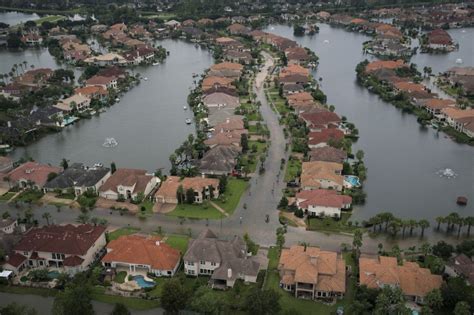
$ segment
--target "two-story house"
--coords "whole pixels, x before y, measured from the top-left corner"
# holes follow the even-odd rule
[[[153,198],[159,203],[168,203],[175,204],[179,202],[177,194],[180,185],[185,195],[187,190],[192,189],[194,194],[194,203],[201,203],[205,200],[214,199],[219,197],[219,180],[215,178],[195,177],[186,177],[182,179],[176,176],[169,176],[159,189]]]
[[[21,268],[46,268],[50,267],[63,268],[66,273],[73,274],[85,270],[97,259],[100,252],[106,244],[105,232],[106,226],[94,226],[86,224],[75,226],[69,224],[64,226],[56,225],[50,225],[39,228],[33,228],[24,235],[21,240],[13,249],[13,254],[3,268],[18,273]]]
[[[146,170],[138,169],[128,169],[122,168],[116,170],[105,182],[99,189],[99,195],[103,198],[113,200],[123,199],[130,200],[136,200],[141,194],[144,197],[148,196],[155,187],[160,183],[160,179],[152,174],[148,174]]]

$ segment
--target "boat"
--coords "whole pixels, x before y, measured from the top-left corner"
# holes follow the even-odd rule
[[[115,100],[117,102],[121,101],[119,100],[121,99],[117,97]]]
[[[462,196],[458,196],[460,197],[457,197],[457,199],[456,203],[459,205],[463,205],[463,206],[467,205],[468,200],[467,197]]]
[[[455,63],[458,64],[462,64],[463,62],[464,61],[460,58],[456,59]]]
[[[118,144],[118,143],[115,138],[111,137],[113,138],[106,138],[102,146],[108,148],[116,147]]]
[[[144,80],[147,81],[149,79],[146,77],[144,77]]]
[[[187,106],[183,106],[183,109],[186,110],[187,110]]]
[[[188,118],[185,120],[186,124],[191,124],[192,122],[193,121],[189,118]]]
[[[159,65],[161,63],[157,62],[153,62],[152,65],[155,66]]]

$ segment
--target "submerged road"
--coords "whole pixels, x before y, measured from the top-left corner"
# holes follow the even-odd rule
[[[279,226],[277,205],[282,196],[284,171],[280,169],[282,157],[288,161],[288,154],[285,150],[286,141],[276,113],[272,109],[266,98],[263,85],[269,70],[275,62],[270,55],[264,52],[265,63],[256,76],[253,89],[261,105],[260,110],[263,118],[270,132],[270,144],[265,164],[265,173],[253,177],[250,181],[250,187],[243,195],[237,208],[232,216],[219,220],[206,220],[180,219],[162,214],[156,214],[145,219],[140,219],[136,216],[131,214],[120,215],[118,211],[107,209],[95,209],[90,212],[91,217],[97,217],[106,219],[111,227],[123,227],[127,226],[138,227],[145,233],[155,232],[160,226],[165,233],[189,234],[196,236],[206,227],[210,228],[223,238],[227,238],[248,233],[255,242],[263,246],[270,246],[275,244],[276,237],[275,232]],[[352,244],[352,235],[328,234],[319,232],[307,231],[303,228],[288,227],[288,232],[285,237],[287,246],[304,242],[329,250],[339,250],[341,243]],[[403,248],[420,244],[420,239],[416,237],[394,240],[386,236],[371,238],[364,236],[362,251],[368,253],[376,253],[378,244],[382,243],[387,250],[396,244]],[[74,223],[80,210],[63,207],[59,213],[55,206],[34,207],[35,218],[41,223],[46,223],[42,218],[43,213],[48,212],[52,215],[50,221],[57,224]],[[11,214],[18,216],[22,214],[26,208],[16,208],[12,205],[0,204],[0,211],[9,210]],[[435,233],[428,239],[433,243],[442,239],[456,242],[456,238],[450,238],[442,233]],[[264,222],[267,214],[269,218],[269,223]],[[424,242],[429,240],[425,237]]]

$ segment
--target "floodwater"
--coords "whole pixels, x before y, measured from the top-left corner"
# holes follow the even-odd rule
[[[313,36],[294,37],[292,28],[284,25],[273,25],[268,27],[267,31],[298,41],[301,45],[310,48],[320,57],[318,69],[312,74],[317,78],[322,77],[322,90],[327,94],[328,103],[336,105],[336,112],[347,117],[359,130],[360,138],[354,146],[354,152],[361,148],[365,153],[365,162],[368,169],[368,178],[364,185],[368,198],[365,205],[355,207],[352,219],[360,221],[369,218],[382,211],[389,211],[402,218],[431,219],[457,210],[461,216],[473,215],[474,194],[474,147],[455,143],[443,134],[429,128],[423,128],[418,124],[414,115],[404,113],[357,84],[355,67],[361,60],[373,58],[362,53],[362,43],[368,40],[368,36],[321,24],[319,33]],[[460,45],[459,51],[444,55],[421,54],[411,59],[421,70],[425,66],[431,66],[434,74],[456,65],[455,60],[459,58],[463,59],[463,66],[474,66],[474,29],[457,29],[449,32]],[[458,176],[453,179],[442,178],[435,172],[450,167]],[[470,204],[466,207],[456,206],[456,198],[461,195],[468,197]]]

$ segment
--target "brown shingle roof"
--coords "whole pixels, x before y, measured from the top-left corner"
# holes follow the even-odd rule
[[[40,187],[44,186],[48,179],[48,174],[53,173],[59,174],[62,170],[62,168],[38,163],[36,162],[26,162],[10,172],[8,175],[9,179],[13,182],[21,180],[25,180],[33,182]]]
[[[152,179],[154,177],[151,175],[147,175],[147,170],[135,169],[131,169],[121,168],[116,170],[100,188],[99,191],[104,192],[111,190],[117,193],[117,186],[120,185],[127,186],[131,186],[135,185],[134,192],[144,192],[147,185]]]
[[[87,224],[75,226],[69,224],[64,226],[54,225],[45,226],[41,228],[35,228],[26,233],[22,239],[14,248],[15,251],[19,251],[60,253],[68,255],[85,255],[90,248],[105,231],[105,226],[94,226]]]

